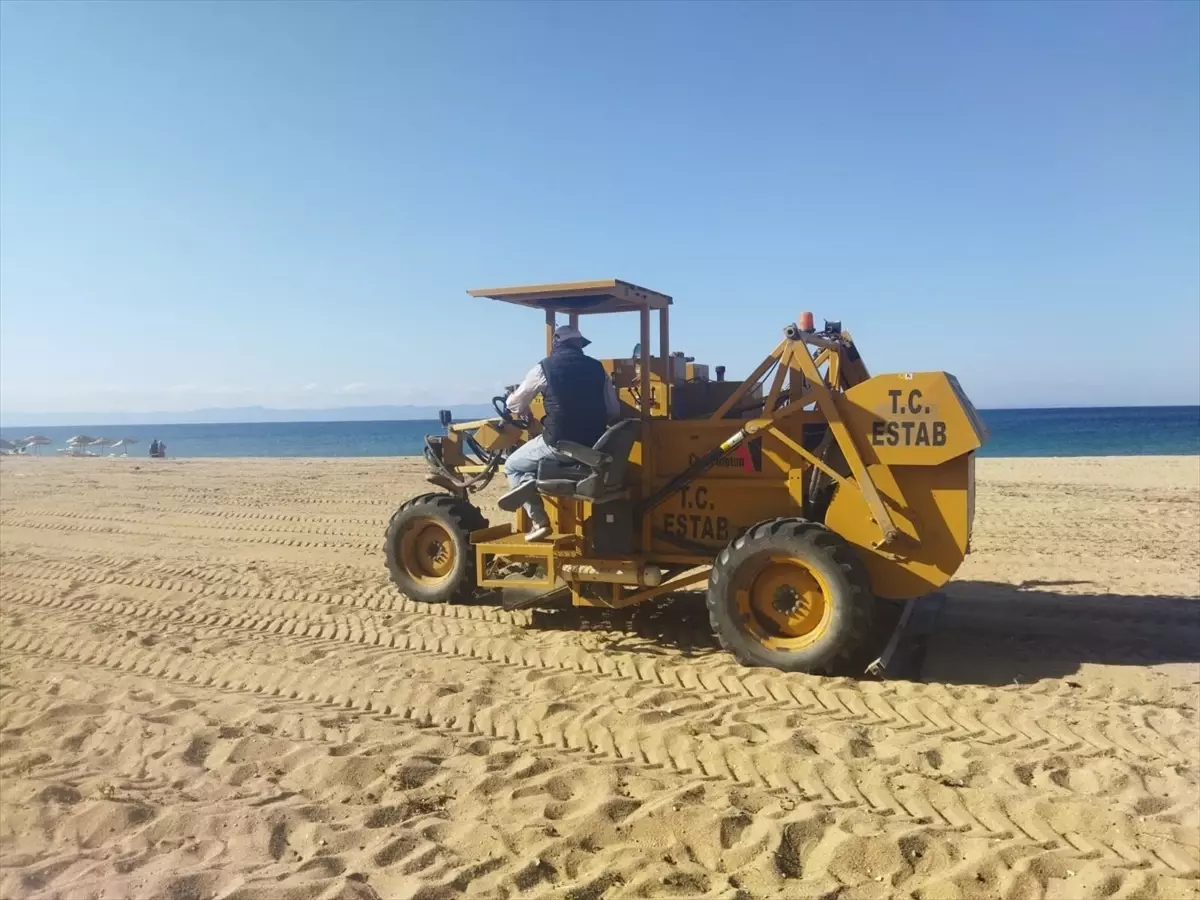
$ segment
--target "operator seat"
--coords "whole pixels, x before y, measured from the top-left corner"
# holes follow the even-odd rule
[[[549,496],[588,500],[596,504],[619,498],[625,490],[624,480],[632,448],[640,432],[640,419],[625,419],[611,425],[591,448],[570,441],[560,441],[555,448],[566,460],[550,459],[539,462],[536,479],[506,493],[498,502],[500,509],[513,512],[535,493]]]

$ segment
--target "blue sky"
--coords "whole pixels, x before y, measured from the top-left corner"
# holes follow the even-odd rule
[[[605,277],[629,279],[675,296],[672,343],[698,359],[745,375],[802,308],[852,329],[873,371],[943,369],[957,374],[979,407],[1200,402],[1200,5],[1193,3],[740,4],[10,3],[0,4],[0,408],[4,411],[137,411],[259,404],[294,407],[475,401],[518,379],[540,355],[542,333],[534,313],[466,297],[467,287]],[[596,356],[627,355],[636,339],[633,319],[586,320]]]

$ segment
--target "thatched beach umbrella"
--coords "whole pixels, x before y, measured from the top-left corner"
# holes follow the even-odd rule
[[[97,438],[85,434],[81,434],[69,438],[66,442],[67,445],[73,447],[79,447],[91,444]]]
[[[34,448],[51,445],[52,441],[49,438],[39,434],[34,434],[21,439],[16,443],[20,446],[25,447],[33,446]],[[38,452],[35,448],[35,453]]]
[[[0,438],[0,450],[8,451],[12,451],[17,449],[17,445],[5,439]]]

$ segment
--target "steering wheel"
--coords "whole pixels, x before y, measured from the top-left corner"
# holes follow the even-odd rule
[[[514,417],[507,407],[507,396],[497,396],[492,398],[493,406],[499,417],[506,423],[524,430],[530,428],[530,422]]]

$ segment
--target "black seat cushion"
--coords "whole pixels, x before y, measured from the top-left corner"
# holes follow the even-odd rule
[[[586,466],[578,462],[548,459],[540,461],[538,465],[537,476],[537,481],[562,480],[579,481],[591,474],[591,470]]]
[[[603,455],[603,460],[592,465],[572,459],[546,459],[539,462],[535,481],[537,494],[595,500],[610,497],[622,490],[632,448],[640,431],[640,420],[624,420],[609,427],[592,449]],[[582,455],[587,448],[579,447],[575,449]],[[512,496],[511,501],[515,503],[518,496]],[[509,501],[509,495],[501,499]],[[518,493],[523,498],[527,495]]]

